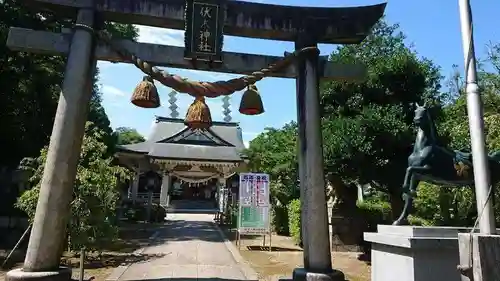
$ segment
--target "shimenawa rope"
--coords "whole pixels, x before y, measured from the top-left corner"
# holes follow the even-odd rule
[[[101,31],[95,32],[92,27],[81,24],[75,24],[75,28],[85,29],[95,34],[98,39],[107,45],[123,59],[132,63],[144,73],[150,76],[164,85],[173,89],[181,93],[186,93],[195,96],[202,96],[210,98],[221,96],[230,95],[235,92],[242,90],[249,85],[261,80],[266,77],[270,76],[271,73],[282,70],[287,67],[298,57],[305,52],[314,50],[318,51],[317,47],[306,47],[296,51],[286,56],[281,60],[275,63],[271,64],[266,68],[254,72],[248,75],[226,81],[206,82],[192,81],[160,69],[141,59],[125,48],[114,42],[110,34],[105,31]]]

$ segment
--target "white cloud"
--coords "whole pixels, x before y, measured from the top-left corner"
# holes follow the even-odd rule
[[[122,97],[126,95],[123,91],[113,86],[109,85],[101,85],[100,89],[103,94],[103,95],[107,96],[118,97]]]
[[[244,141],[244,144],[245,148],[249,148],[249,141]]]
[[[256,136],[260,134],[259,132],[243,132],[242,134],[248,138],[252,139],[256,137]]]
[[[156,44],[176,46],[184,47],[184,31],[146,26],[136,25],[139,31],[139,35],[138,42]],[[222,73],[202,71],[190,70],[187,69],[183,71],[192,73],[196,73],[197,76],[204,77],[204,79],[217,80],[215,81],[224,80],[228,80],[237,77],[238,75]]]
[[[136,25],[139,31],[139,35],[138,40],[139,42],[157,44],[179,46],[184,46],[184,31],[180,30],[176,30],[161,28]]]

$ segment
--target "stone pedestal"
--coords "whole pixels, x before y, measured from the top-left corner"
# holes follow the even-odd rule
[[[371,277],[371,281],[461,281],[461,275],[457,268],[459,264],[459,252],[458,233],[470,231],[466,228],[440,227],[396,226],[383,225],[379,225],[377,233],[364,233],[364,240],[372,243],[371,258],[372,262]]]

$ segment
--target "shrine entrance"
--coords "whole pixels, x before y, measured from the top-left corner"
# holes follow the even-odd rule
[[[295,78],[297,87],[298,152],[302,211],[302,227],[304,267],[295,269],[292,276],[296,280],[344,280],[343,273],[332,268],[327,216],[320,121],[319,78],[352,80],[365,78],[365,67],[358,65],[343,65],[327,61],[328,57],[320,57],[317,44],[359,44],[383,14],[386,4],[359,7],[335,8],[297,7],[225,0],[139,0],[135,1],[113,0],[23,0],[30,7],[51,11],[60,17],[76,18],[72,35],[11,27],[6,44],[11,49],[53,55],[68,55],[67,65],[47,158],[27,253],[23,269],[9,272],[6,280],[71,280],[71,271],[62,267],[58,271],[73,184],[85,123],[96,60],[131,63],[146,75],[134,92],[131,100],[135,105],[146,108],[159,107],[160,99],[154,83],[159,82],[181,94],[190,94],[194,100],[182,122],[190,131],[210,132],[214,125],[205,99],[231,95],[246,88],[239,109],[240,113],[250,115],[263,114],[264,107],[255,83],[267,77]],[[111,36],[98,28],[104,27],[102,20],[185,30],[185,48],[125,41]],[[282,57],[224,52],[222,48],[225,35],[295,42],[295,51]],[[145,155],[166,153],[163,148],[168,147],[169,157],[151,157],[163,178],[187,168],[178,167],[183,158],[175,155],[184,146],[164,140],[157,140],[149,151],[142,147],[137,159]],[[245,76],[226,81],[210,82],[191,81],[157,68],[161,66],[241,74]],[[232,154],[227,154],[220,145],[211,145],[212,150],[221,152],[220,167],[214,171],[219,179],[228,179],[241,164],[233,156],[241,154],[233,143]],[[202,154],[189,161],[187,169],[204,168],[214,160],[205,155],[207,144],[198,145],[189,155]],[[220,202],[227,202],[227,192],[221,192],[225,196]],[[169,193],[164,191],[160,196],[162,201]]]

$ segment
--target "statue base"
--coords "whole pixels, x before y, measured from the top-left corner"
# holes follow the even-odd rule
[[[308,272],[306,269],[302,268],[296,268],[293,272],[293,276],[290,280],[290,278],[280,278],[279,281],[345,281],[345,275],[340,271],[336,270],[332,270],[332,272],[330,273],[324,273]]]
[[[60,267],[59,270],[38,272],[31,272],[25,271],[21,268],[12,270],[7,272],[6,276],[5,281],[70,281],[72,277],[72,272],[70,268]]]
[[[399,226],[384,225],[378,225],[377,233],[364,233],[364,240],[372,244],[371,255],[371,281],[424,281],[461,280],[461,275],[457,268],[460,263],[459,258],[459,251],[458,234],[471,230],[467,228],[440,227]]]

